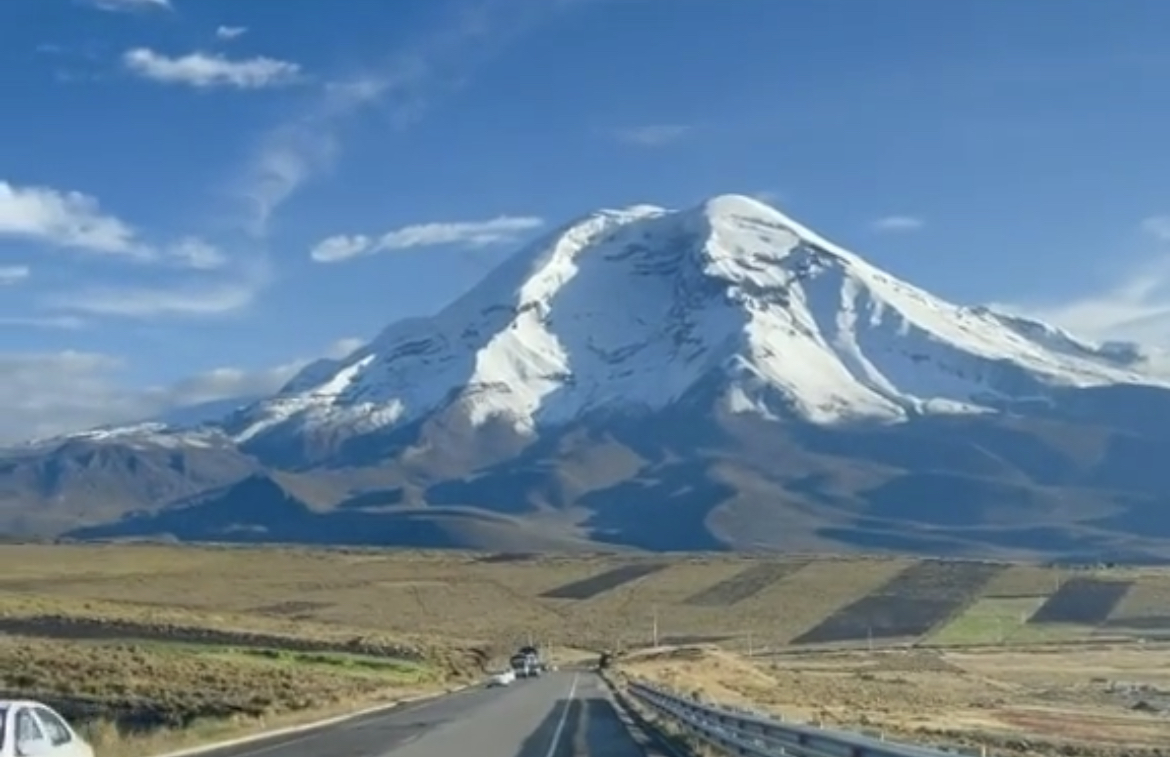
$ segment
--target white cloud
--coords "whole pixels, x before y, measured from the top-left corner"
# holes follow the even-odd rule
[[[20,187],[0,180],[0,236],[142,262],[160,262],[187,268],[206,270],[219,267],[226,263],[226,257],[212,245],[195,237],[186,237],[172,244],[159,248],[147,243],[133,226],[121,219],[102,210],[96,198],[79,192],[58,190],[41,186]]]
[[[348,236],[341,235],[327,238],[314,247],[309,254],[312,259],[322,263],[336,262],[385,251],[394,251],[441,245],[484,246],[515,241],[524,233],[540,227],[544,222],[539,217],[523,216],[500,216],[489,220],[462,222],[444,222],[409,225],[386,233],[375,239],[364,235]]]
[[[247,27],[237,26],[235,27],[222,25],[217,28],[215,33],[217,38],[221,40],[231,40],[240,37],[248,31]]]
[[[171,10],[172,6],[170,0],[84,0],[91,6],[105,11],[118,12],[131,12],[147,10]]]
[[[254,235],[263,236],[274,213],[308,181],[331,168],[341,150],[337,132],[346,121],[373,108],[395,128],[404,128],[416,122],[433,102],[447,92],[466,84],[480,65],[549,14],[562,12],[580,4],[576,2],[530,3],[513,0],[483,0],[471,6],[462,5],[446,23],[356,77],[323,87],[318,99],[294,119],[276,126],[260,140],[254,155],[237,181],[236,192],[251,208],[248,225]]]
[[[634,145],[645,147],[659,147],[678,142],[693,132],[693,127],[682,124],[656,124],[634,127],[623,128],[615,130],[614,135],[619,141]]]
[[[275,392],[312,360],[296,359],[277,365],[252,370],[235,367],[217,367],[165,385],[131,388],[122,381],[127,362],[114,356],[94,352],[67,351],[40,353],[0,353],[0,415],[5,421],[0,427],[0,445],[82,430],[102,425],[135,422],[143,419],[182,414],[182,409],[204,404],[236,400],[245,401]],[[364,340],[352,337],[337,340],[326,349],[325,357],[342,358],[363,344]]]
[[[926,224],[921,218],[905,215],[892,215],[877,219],[871,224],[871,228],[876,231],[883,232],[889,232],[912,231],[920,229]]]
[[[0,267],[0,286],[11,285],[21,282],[29,278],[31,271],[29,267],[25,265],[6,265]]]
[[[95,198],[78,192],[63,192],[40,186],[18,187],[0,179],[0,237],[7,236],[96,252],[142,257],[148,254],[138,242],[134,229],[120,219],[104,213]]]
[[[302,80],[300,64],[261,56],[239,60],[231,60],[222,55],[196,52],[178,57],[169,57],[145,48],[134,48],[123,53],[123,63],[128,69],[142,77],[161,83],[186,85],[198,88],[232,87],[238,89],[257,89],[286,86]]]
[[[1061,302],[994,303],[992,307],[1008,312],[1016,313],[1062,327],[1075,335],[1096,340],[1113,340],[1130,341],[1170,350],[1170,256],[1170,216],[1156,216],[1144,220],[1139,226],[1140,231],[1158,243],[1161,249],[1144,264],[1130,271],[1100,290]]]
[[[310,258],[318,262],[334,262],[348,259],[371,252],[375,241],[364,235],[336,235],[323,240],[313,247],[310,253]]]

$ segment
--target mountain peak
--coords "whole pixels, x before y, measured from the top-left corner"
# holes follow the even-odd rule
[[[695,209],[709,217],[731,217],[754,218],[761,220],[786,223],[792,221],[775,207],[757,198],[742,194],[729,193],[712,196],[702,201]]]
[[[831,425],[861,420],[898,421],[927,413],[985,413],[1013,402],[1043,397],[1053,387],[1156,381],[1138,371],[1131,356],[1078,341],[1042,325],[944,301],[877,268],[762,201],[740,194],[723,194],[676,211],[648,204],[596,211],[569,222],[522,249],[434,317],[402,320],[343,360],[317,363],[292,380],[278,396],[253,406],[232,420],[239,442],[276,432],[323,434],[331,440],[405,428],[440,413],[449,421],[475,428],[495,418],[525,435],[597,412],[629,412],[664,408],[697,391],[714,392],[727,411]]]

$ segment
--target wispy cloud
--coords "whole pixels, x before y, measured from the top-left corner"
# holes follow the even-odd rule
[[[1148,235],[1161,242],[1170,242],[1170,215],[1159,215],[1145,218],[1141,224],[1141,230]]]
[[[330,237],[317,244],[310,252],[310,257],[317,262],[330,263],[381,252],[450,245],[479,247],[516,241],[520,236],[543,225],[543,219],[531,216],[501,216],[484,221],[438,222],[410,225],[387,232],[378,237],[362,235],[341,235]]]
[[[174,284],[98,286],[88,286],[75,290],[50,294],[40,300],[42,306],[54,311],[112,317],[135,318],[183,317],[191,318],[218,317],[236,314],[247,309],[270,282],[270,272],[266,265],[255,264],[232,271],[230,276],[219,276],[206,281],[181,280]]]
[[[86,320],[75,316],[0,316],[0,327],[36,328],[49,329],[74,330],[83,328],[86,324]]]
[[[153,10],[171,10],[173,7],[170,0],[81,0],[84,4],[101,10],[113,12],[135,12]]]
[[[102,425],[135,422],[150,418],[173,416],[184,408],[218,402],[244,401],[274,393],[312,360],[306,358],[296,358],[274,365],[249,368],[221,366],[170,383],[134,388],[125,383],[124,374],[129,365],[123,358],[96,352],[65,351],[28,353],[0,353],[0,416],[6,420],[0,427],[0,445],[87,429]],[[364,343],[360,338],[338,339],[326,348],[324,356],[337,359],[345,356]]]
[[[11,285],[21,282],[29,278],[31,271],[27,265],[5,265],[0,267],[0,286]]]
[[[1170,281],[1165,270],[1152,269],[1134,273],[1102,291],[1094,292],[1063,302],[1031,303],[994,303],[991,307],[1007,312],[1016,313],[1064,328],[1079,336],[1098,340],[1117,339],[1170,347]]]
[[[185,267],[197,270],[215,270],[223,267],[228,264],[228,257],[218,248],[203,240],[193,237],[188,237],[180,240],[166,249],[168,256]]]
[[[1158,244],[1161,249],[1143,264],[1124,273],[1121,277],[1100,290],[1064,301],[996,303],[991,306],[1004,311],[1016,313],[1059,326],[1079,336],[1100,340],[1126,340],[1163,348],[1170,348],[1170,261],[1165,254],[1170,251],[1170,216],[1147,218],[1139,225],[1140,231]]]
[[[177,57],[168,57],[147,48],[136,48],[124,52],[122,59],[126,68],[139,76],[159,83],[184,85],[201,89],[226,88],[250,90],[289,86],[302,80],[301,67],[296,63],[260,56],[246,59],[232,60],[223,55],[196,52]]]
[[[460,6],[443,24],[360,74],[324,87],[317,98],[295,117],[275,127],[261,138],[254,155],[238,180],[236,191],[252,208],[248,224],[253,235],[263,236],[275,211],[313,177],[330,169],[342,149],[337,133],[344,123],[363,113],[374,111],[396,128],[405,128],[416,122],[436,100],[467,83],[482,64],[549,15],[576,7],[580,1],[559,0],[551,3],[532,3],[513,0],[483,0]]]
[[[138,262],[160,262],[183,267],[206,269],[217,267],[225,261],[224,256],[210,244],[192,236],[168,245],[154,245],[147,242],[131,224],[103,210],[97,199],[81,192],[59,190],[41,186],[18,186],[0,180],[0,238],[6,237]]]
[[[96,315],[132,317],[183,316],[213,316],[235,312],[251,304],[256,293],[253,287],[237,284],[218,284],[207,288],[188,287],[164,288],[136,287],[112,287],[84,289],[48,298],[45,302],[56,309],[82,312]]]
[[[692,126],[681,124],[654,124],[632,127],[621,128],[614,130],[613,135],[620,142],[642,147],[661,147],[678,142],[692,134],[694,130]]]
[[[900,232],[915,231],[924,227],[925,221],[919,217],[908,215],[891,215],[876,219],[871,223],[871,227],[874,231],[883,232]]]
[[[235,39],[243,35],[248,31],[247,27],[239,26],[225,26],[221,25],[216,30],[215,34],[218,39],[227,41]]]

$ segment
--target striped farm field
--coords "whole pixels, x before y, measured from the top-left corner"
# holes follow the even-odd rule
[[[9,626],[34,635],[62,616],[117,618],[123,629],[166,615],[168,627],[214,627],[228,621],[261,630],[319,627],[355,637],[402,634],[505,646],[530,636],[560,646],[587,648],[648,646],[654,640],[655,620],[660,644],[717,643],[729,648],[784,652],[827,646],[1024,644],[1114,636],[1170,636],[1170,571],[1151,569],[1084,569],[876,556],[689,554],[500,554],[445,552],[126,545],[8,545],[0,549],[0,634]]]

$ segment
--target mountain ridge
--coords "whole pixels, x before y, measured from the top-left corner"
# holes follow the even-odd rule
[[[740,195],[721,195],[680,211],[648,205],[589,213],[534,240],[433,316],[398,320],[346,357],[309,364],[274,394],[203,426],[106,429],[33,444],[0,455],[0,504],[4,511],[74,520],[89,537],[191,524],[190,539],[230,533],[258,539],[279,531],[280,514],[230,506],[233,482],[260,475],[329,490],[314,507],[349,512],[344,503],[397,491],[382,518],[444,518],[444,529],[405,528],[401,539],[448,540],[453,533],[484,547],[484,532],[510,545],[539,533],[546,544],[594,543],[643,549],[823,547],[1037,555],[1099,553],[1145,560],[1170,551],[1170,524],[1162,514],[1170,478],[1156,462],[1170,447],[1170,385],[1137,344],[1089,342],[1050,325],[981,307],[958,306],[898,279],[763,203]],[[80,462],[99,447],[122,475],[123,492]],[[167,499],[142,490],[132,468],[151,470]],[[371,526],[374,518],[349,536],[394,541],[395,530]],[[91,518],[79,504],[82,494],[107,503]],[[208,474],[195,485],[182,466],[223,472]],[[76,478],[44,477],[53,464]]]
[[[1052,383],[1079,385],[1125,381],[1168,384],[1132,370],[1142,353],[1092,345],[1054,327],[977,308],[955,307],[891,276],[756,200],[736,195],[715,197],[695,208],[675,212],[649,205],[591,213],[530,244],[433,317],[393,323],[368,345],[333,365],[317,364],[298,375],[274,399],[251,406],[249,419],[233,430],[239,444],[290,421],[370,431],[412,421],[460,392],[468,422],[476,425],[495,415],[524,431],[572,419],[602,404],[661,409],[713,371],[739,375],[726,401],[769,415],[776,404],[814,422],[833,422],[839,415],[894,420],[916,412],[979,412],[980,404],[938,385],[902,388],[918,369],[904,364],[928,356],[934,346],[959,344],[978,360],[1015,362],[1025,373],[992,377],[984,388],[992,395],[1012,380],[1027,383],[1037,375]],[[926,334],[902,363],[883,373],[857,339],[868,335],[879,353],[890,348],[891,334],[855,328],[850,320],[868,313],[872,326],[887,308],[895,311],[893,327]],[[963,367],[942,365],[943,380],[963,383]],[[842,299],[867,297],[861,314]],[[670,290],[649,297],[644,288],[658,285]],[[606,310],[625,307],[619,318],[606,318]]]

